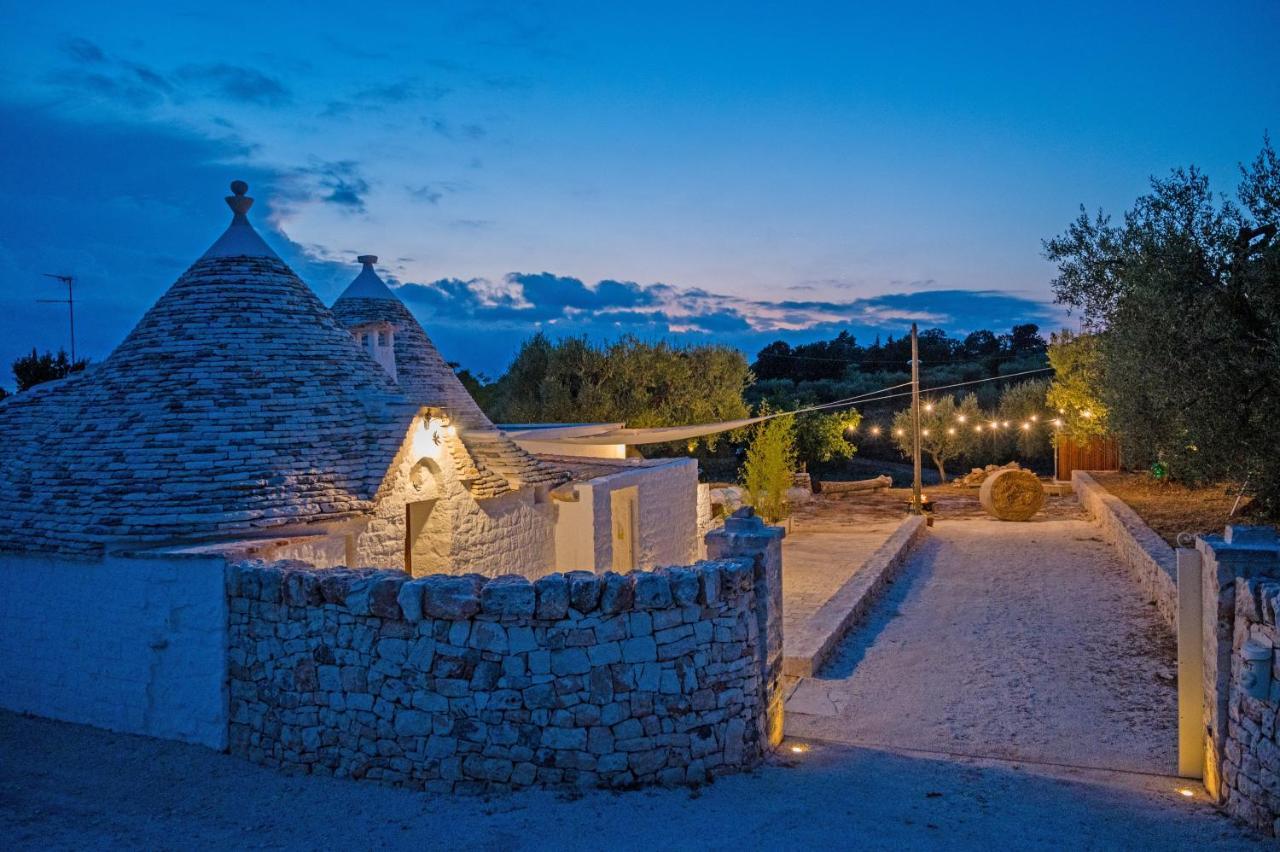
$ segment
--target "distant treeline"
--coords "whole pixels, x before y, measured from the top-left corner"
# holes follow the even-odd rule
[[[910,336],[905,335],[896,339],[891,335],[882,343],[879,336],[868,346],[861,345],[847,332],[842,332],[832,339],[793,346],[781,339],[760,350],[751,368],[757,380],[782,379],[805,381],[846,378],[851,371],[867,373],[904,371],[909,369],[911,350]],[[1047,343],[1040,334],[1038,324],[1015,325],[1010,333],[998,335],[988,330],[975,331],[961,338],[949,336],[943,329],[929,329],[918,333],[918,347],[922,365],[929,367],[963,361],[985,367],[989,375],[997,375],[1000,362],[1009,358],[1043,355]]]

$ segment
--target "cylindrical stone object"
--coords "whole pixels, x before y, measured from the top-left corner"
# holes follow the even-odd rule
[[[989,514],[998,519],[1008,521],[1027,521],[1042,508],[1044,501],[1044,489],[1038,477],[1028,470],[1004,469],[989,475],[982,483],[979,494],[980,503]]]

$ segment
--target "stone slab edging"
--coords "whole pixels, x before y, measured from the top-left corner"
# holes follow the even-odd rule
[[[923,535],[927,522],[925,516],[909,516],[840,588],[802,625],[797,636],[785,638],[782,674],[786,677],[811,677],[826,663],[838,644],[858,620],[863,617],[901,567],[907,556]]]
[[[1132,508],[1107,490],[1085,471],[1075,470],[1072,474],[1072,484],[1081,505],[1096,524],[1103,538],[1115,548],[1124,563],[1138,579],[1148,600],[1155,604],[1166,626],[1172,631],[1176,630],[1177,610],[1176,556],[1173,548],[1145,523]]]

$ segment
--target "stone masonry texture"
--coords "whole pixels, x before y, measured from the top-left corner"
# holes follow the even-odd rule
[[[240,563],[227,569],[230,752],[289,771],[369,779],[431,791],[481,792],[539,785],[628,787],[636,784],[695,784],[757,763],[768,747],[769,655],[761,646],[776,623],[764,585],[766,554],[623,575],[574,572],[529,580],[520,576],[438,575],[412,578],[401,572],[345,569],[318,571],[298,563]]]

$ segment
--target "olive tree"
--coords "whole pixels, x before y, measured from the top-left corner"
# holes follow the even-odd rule
[[[958,405],[953,395],[921,399],[921,449],[923,454],[928,455],[937,469],[942,483],[947,481],[946,463],[959,457],[972,455],[978,445],[976,428],[983,417],[975,395],[967,394]],[[896,413],[892,426],[894,440],[903,455],[910,457],[913,450],[913,425],[911,407]]]

